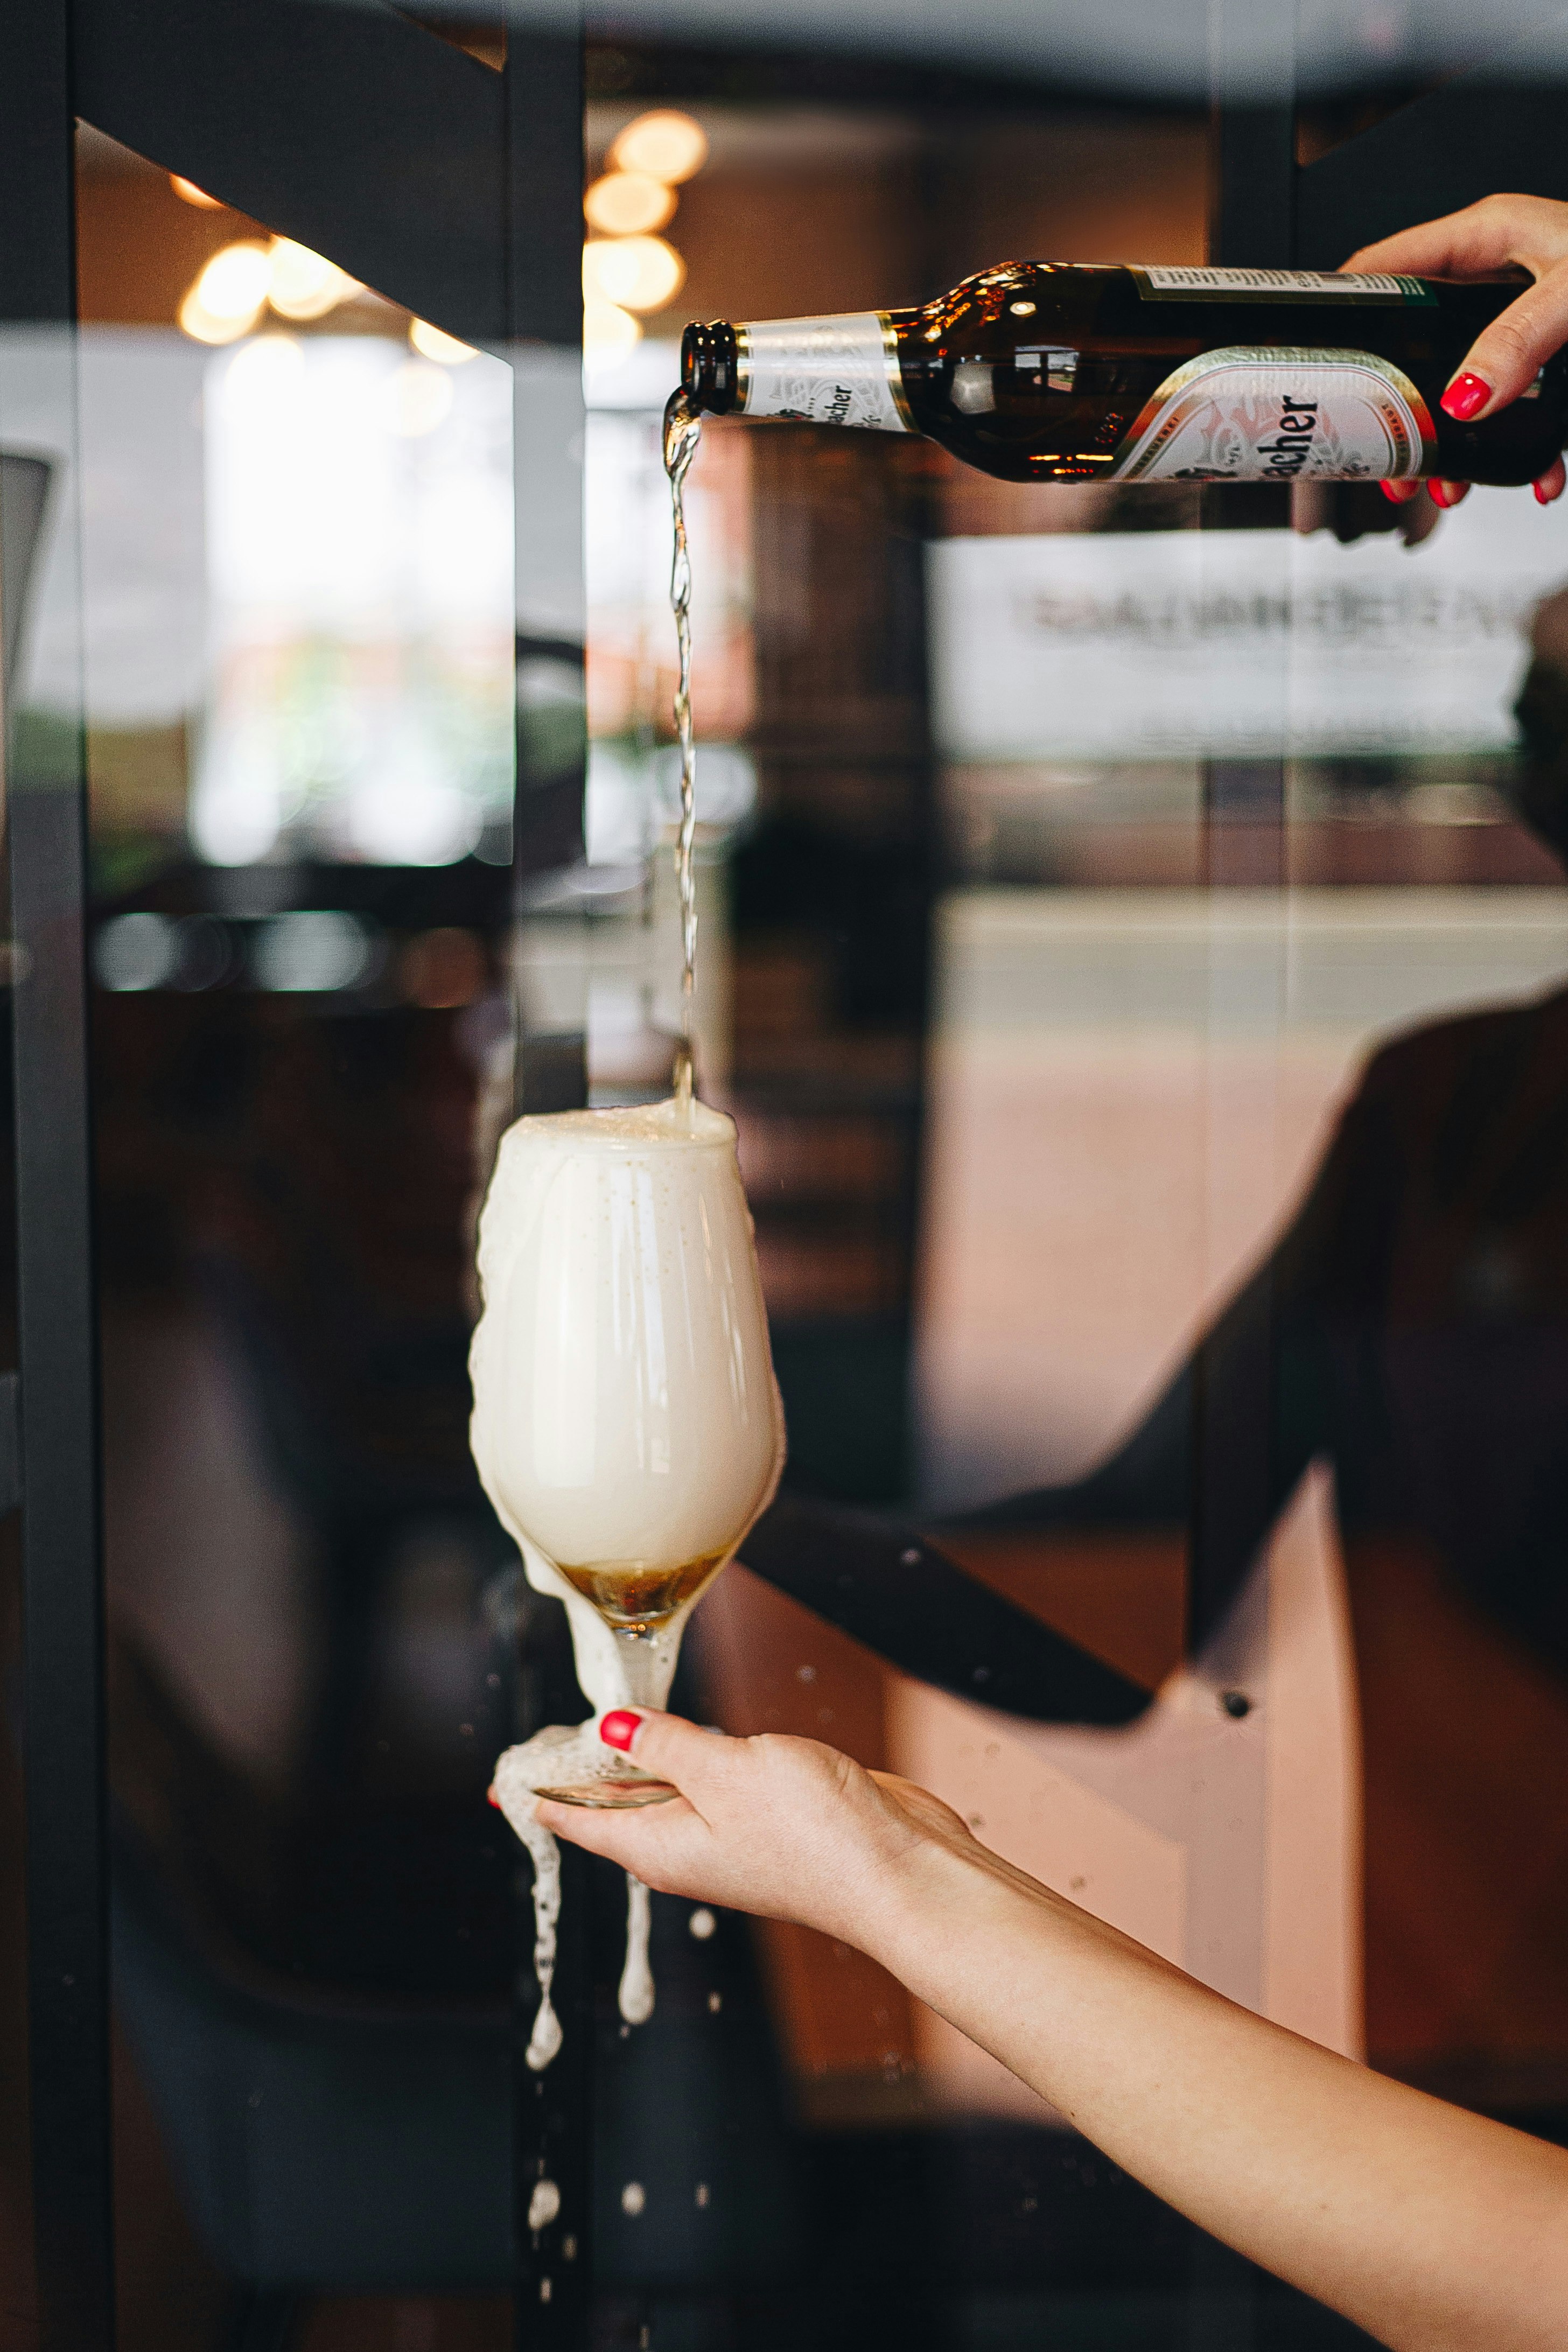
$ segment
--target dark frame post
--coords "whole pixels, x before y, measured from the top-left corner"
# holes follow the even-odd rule
[[[16,950],[13,995],[18,1299],[24,1613],[24,1716],[32,2180],[37,2291],[43,2352],[109,2352],[114,2332],[100,1490],[85,917],[87,905],[85,753],[79,690],[76,709],[52,728],[49,750],[7,709],[5,776],[11,910]],[[6,11],[0,38],[0,438],[6,436],[10,373],[23,359],[46,372],[68,454],[51,487],[44,539],[81,669],[76,428],[73,101],[69,25],[64,0]]]

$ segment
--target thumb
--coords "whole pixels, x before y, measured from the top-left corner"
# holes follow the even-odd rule
[[[1518,297],[1479,336],[1442,396],[1442,408],[1458,422],[1474,423],[1497,413],[1520,396],[1534,380],[1539,371],[1568,341],[1568,263],[1560,263]],[[1477,400],[1477,387],[1485,387],[1485,400]]]

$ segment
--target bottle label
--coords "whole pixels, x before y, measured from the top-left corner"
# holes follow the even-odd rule
[[[899,432],[914,430],[905,404],[896,345],[889,321],[879,312],[745,323],[737,329],[741,408],[748,415]]]
[[[1432,307],[1437,299],[1430,287],[1417,277],[1384,273],[1352,274],[1278,268],[1173,267],[1131,267],[1130,273],[1144,300],[1184,299],[1357,304],[1414,303]]]
[[[1294,481],[1299,478],[1362,479],[1415,478],[1436,446],[1431,416],[1420,394],[1398,367],[1365,352],[1270,347],[1220,348],[1188,361],[1163,383],[1119,447],[1107,478],[1131,480]]]

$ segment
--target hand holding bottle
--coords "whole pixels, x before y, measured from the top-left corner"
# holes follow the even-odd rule
[[[1402,270],[1340,271],[1191,265],[1077,265],[1016,260],[981,272],[920,308],[785,320],[692,322],[682,339],[682,387],[696,410],[925,436],[960,459],[1002,479],[1021,482],[1216,483],[1386,480],[1413,487],[1420,480],[1561,484],[1560,453],[1568,444],[1568,351],[1552,357],[1506,400],[1466,373],[1499,318],[1512,316],[1511,288],[1494,279],[1505,258],[1545,245],[1508,236],[1501,227],[1468,267],[1495,273],[1465,282]],[[1452,258],[1439,235],[1430,249],[1439,262]],[[1566,208],[1535,205],[1555,221]]]
[[[1527,269],[1534,282],[1479,334],[1444,393],[1440,405],[1456,422],[1473,425],[1497,414],[1525,393],[1543,365],[1568,342],[1568,203],[1520,194],[1499,194],[1359,249],[1343,266],[1348,273],[1393,272],[1458,281],[1493,279],[1509,268]],[[1561,498],[1566,481],[1561,456],[1533,484],[1537,499],[1544,505]],[[1468,482],[1436,479],[1426,485],[1438,506],[1453,506],[1468,493]],[[1398,502],[1418,495],[1418,481],[1384,481],[1384,494]]]

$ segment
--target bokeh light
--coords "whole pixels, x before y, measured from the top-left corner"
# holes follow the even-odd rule
[[[610,149],[608,161],[616,170],[645,174],[668,184],[678,184],[692,177],[701,168],[709,151],[709,142],[700,124],[689,115],[676,110],[656,110],[638,117],[620,132]]]
[[[408,339],[414,350],[424,357],[448,367],[460,366],[478,356],[474,347],[457,339],[421,319],[416,318],[409,323]]]
[[[274,237],[270,250],[268,298],[273,310],[285,318],[300,321],[317,320],[360,290],[360,283],[325,257],[286,237]]]
[[[195,207],[208,209],[224,209],[223,201],[209,194],[190,180],[175,173],[169,173],[170,184],[174,193],[183,201]]]
[[[642,331],[639,320],[617,305],[591,295],[584,302],[584,346],[597,362],[610,361],[629,352],[640,339]]]
[[[218,345],[239,338],[251,329],[267,301],[272,271],[269,250],[258,242],[247,239],[226,246],[210,258],[184,299],[179,312],[179,326],[195,341]]]
[[[608,236],[635,235],[660,230],[670,221],[679,202],[673,191],[661,181],[645,173],[615,171],[592,183],[584,198],[584,213],[591,226]]]
[[[685,265],[677,251],[662,238],[651,235],[590,242],[584,250],[583,275],[585,294],[629,311],[650,312],[663,309],[679,290],[685,279]]]

